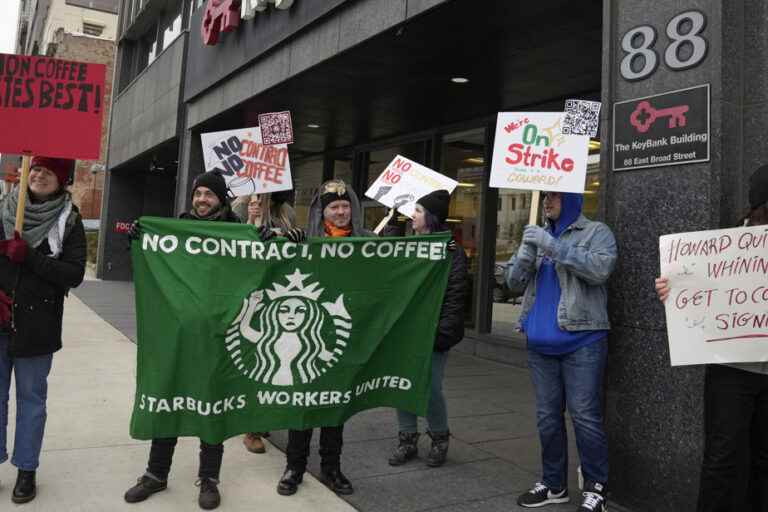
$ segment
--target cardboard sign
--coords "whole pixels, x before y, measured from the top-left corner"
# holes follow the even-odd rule
[[[589,137],[585,135],[563,134],[565,113],[552,112],[509,112],[498,114],[497,124],[490,180],[490,187],[530,190],[583,193],[585,189]]]
[[[417,200],[425,195],[437,190],[446,190],[451,194],[456,187],[458,182],[398,154],[378,178],[370,187],[365,195],[412,218]]]
[[[76,159],[99,159],[101,147],[106,65],[82,63],[35,56],[0,54],[0,153],[27,154]]]
[[[751,227],[667,235],[660,238],[661,275],[669,278],[671,291],[665,305],[671,362],[672,366],[693,364],[768,361],[768,226]]]
[[[232,193],[236,196],[289,190],[293,188],[287,144],[271,145],[263,145],[260,127],[254,127],[201,134],[204,159],[206,171],[218,170],[224,177]]]

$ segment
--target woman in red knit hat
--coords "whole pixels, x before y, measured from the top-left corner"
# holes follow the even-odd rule
[[[12,502],[23,503],[33,500],[36,494],[35,473],[38,466],[46,418],[47,379],[52,363],[53,353],[60,349],[64,298],[69,289],[78,286],[83,280],[86,258],[86,242],[82,220],[66,188],[74,168],[74,161],[36,156],[31,163],[23,229],[20,234],[14,228],[19,191],[18,187],[0,200],[0,464],[8,459],[7,440],[8,401],[11,375],[15,376],[17,403],[15,437],[11,461],[19,470],[12,496]]]

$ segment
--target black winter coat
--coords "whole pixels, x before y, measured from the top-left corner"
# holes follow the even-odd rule
[[[466,304],[466,296],[468,284],[467,258],[463,248],[457,244],[456,250],[448,253],[452,258],[448,281],[440,313],[440,317],[434,345],[434,351],[445,352],[460,342],[464,336],[464,316]]]
[[[13,264],[5,255],[0,256],[0,289],[14,299],[12,325],[1,329],[11,336],[8,352],[11,357],[31,357],[51,354],[62,348],[62,323],[64,298],[69,289],[76,287],[83,281],[87,254],[86,238],[82,220],[75,206],[65,230],[62,252],[57,259],[50,257],[51,252],[47,239],[36,248],[30,247],[27,258],[22,265]],[[5,239],[4,229],[0,223],[0,239]]]

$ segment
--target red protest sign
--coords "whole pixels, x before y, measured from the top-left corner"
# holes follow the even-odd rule
[[[46,57],[4,54],[0,54],[0,153],[28,154],[77,159],[99,159],[102,135],[106,65],[59,60]]]

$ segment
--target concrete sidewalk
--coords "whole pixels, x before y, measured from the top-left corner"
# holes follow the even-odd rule
[[[70,296],[65,306],[64,325],[64,349],[56,354],[49,382],[48,420],[38,476],[38,497],[27,505],[13,505],[9,499],[17,471],[9,462],[0,466],[0,511],[47,512],[188,511],[197,510],[198,489],[195,485],[198,463],[198,440],[189,438],[181,439],[177,447],[168,490],[152,497],[144,503],[129,505],[123,501],[123,493],[144,472],[150,443],[131,440],[128,429],[135,387],[135,345],[121,333],[102,319],[76,297]],[[350,511],[355,510],[308,474],[298,494],[289,498],[279,496],[274,489],[285,465],[284,455],[273,448],[263,455],[253,455],[243,449],[240,436],[226,442],[220,489],[222,493],[221,511]],[[15,418],[15,401],[12,389],[9,424],[9,450],[12,445]]]
[[[390,409],[376,409],[357,414],[346,423],[341,467],[355,487],[355,494],[344,498],[357,509],[366,512],[461,512],[465,511],[506,512],[527,510],[516,505],[517,497],[539,479],[541,470],[533,391],[527,369],[482,359],[461,353],[461,344],[450,354],[444,382],[452,437],[447,464],[443,468],[429,469],[422,460],[429,447],[428,438],[422,437],[420,448],[422,458],[400,467],[390,467],[386,461],[397,441],[396,414]],[[107,321],[132,339],[136,336],[132,283],[92,281],[84,284],[74,292]],[[553,512],[576,511],[581,498],[576,481],[577,456],[572,428],[568,420],[571,504],[546,507]],[[234,460],[251,460],[235,442],[224,461],[225,472]],[[309,471],[315,475],[319,474],[318,434],[316,430],[313,440]],[[268,480],[258,484],[269,500],[280,472],[275,470]],[[286,431],[272,432],[271,442],[284,450],[287,439]],[[285,456],[270,445],[268,455],[279,457],[275,464],[281,467]],[[309,487],[302,486],[294,498],[305,499]],[[624,510],[609,500],[611,511]],[[526,355],[522,351],[516,359],[525,362]],[[134,467],[141,467],[143,451]]]

